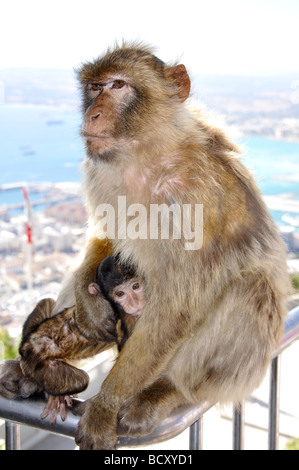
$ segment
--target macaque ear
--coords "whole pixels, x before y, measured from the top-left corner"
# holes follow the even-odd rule
[[[187,72],[186,68],[183,64],[179,64],[179,65],[172,67],[168,68],[166,71],[166,78],[171,79],[173,80],[178,88],[178,95],[181,100],[184,101],[188,98],[190,91],[191,85],[191,81]]]

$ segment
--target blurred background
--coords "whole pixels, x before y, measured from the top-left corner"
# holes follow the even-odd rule
[[[81,63],[95,58],[117,42],[138,40],[154,46],[156,55],[166,62],[184,62],[192,79],[192,101],[205,112],[210,112],[227,125],[244,151],[243,161],[252,169],[267,204],[288,247],[288,265],[295,289],[299,290],[299,64],[298,57],[299,35],[299,2],[295,0],[212,0],[208,2],[200,0],[170,0],[143,2],[139,0],[114,1],[90,0],[17,0],[0,4],[0,211],[0,358],[14,357],[22,324],[38,300],[43,297],[56,296],[65,273],[73,262],[84,241],[86,214],[79,192],[80,180],[80,163],[85,153],[80,137],[80,99],[74,71]],[[291,300],[293,306],[299,303],[296,294]]]

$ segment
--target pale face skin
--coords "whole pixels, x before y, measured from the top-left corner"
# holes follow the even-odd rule
[[[111,295],[114,301],[121,305],[123,309],[127,314],[135,316],[140,316],[145,305],[144,288],[143,283],[136,278],[134,278],[126,282],[113,288]]]
[[[110,294],[111,298],[122,307],[125,313],[134,316],[140,316],[145,305],[144,286],[143,282],[136,278],[131,279],[113,288]],[[89,283],[88,290],[91,295],[97,295],[101,292],[97,283]]]

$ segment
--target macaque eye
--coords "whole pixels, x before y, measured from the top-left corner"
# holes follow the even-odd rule
[[[100,84],[94,83],[91,83],[89,86],[90,90],[94,91],[98,91],[102,89],[104,87]]]
[[[117,89],[119,89],[126,85],[125,81],[121,80],[115,80],[113,83],[112,88]]]
[[[138,282],[137,282],[132,285],[132,289],[135,290],[139,288],[140,287]]]
[[[124,294],[124,292],[122,291],[119,291],[115,292],[115,295],[118,297],[122,297]]]

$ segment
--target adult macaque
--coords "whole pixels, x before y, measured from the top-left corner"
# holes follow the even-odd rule
[[[82,135],[86,142],[87,156],[84,166],[86,199],[94,235],[103,237],[103,224],[99,204],[112,205],[116,218],[105,220],[114,251],[137,268],[137,277],[145,280],[146,303],[143,312],[98,395],[89,401],[77,432],[77,442],[82,449],[114,448],[118,433],[135,435],[148,432],[175,407],[186,402],[197,402],[207,399],[214,402],[239,401],[259,384],[266,370],[272,352],[279,340],[282,332],[286,298],[289,288],[283,245],[251,176],[238,159],[238,149],[223,133],[190,113],[184,103],[190,92],[190,80],[184,65],[168,66],[154,56],[148,47],[123,45],[91,63],[85,64],[78,73],[83,93],[83,116]],[[203,203],[203,243],[199,250],[186,250],[187,237],[151,240],[149,230],[150,204],[163,204],[190,205],[190,225],[195,233],[201,227],[194,227],[193,209],[196,204]],[[126,196],[127,208],[142,204],[147,209],[147,238],[128,236],[133,213],[126,223],[127,232],[123,233],[122,214],[118,210],[118,196]],[[62,306],[64,295],[62,291],[57,307]]]
[[[190,80],[184,65],[168,65],[156,58],[147,46],[124,45],[83,66],[78,72],[83,94],[83,116],[82,135],[86,143],[87,155],[84,165],[86,202],[90,217],[89,230],[96,239],[110,238],[113,252],[119,255],[121,262],[127,262],[135,267],[138,279],[144,279],[146,302],[142,313],[98,394],[88,401],[77,431],[76,440],[81,449],[114,449],[118,435],[148,433],[174,408],[184,403],[240,401],[262,381],[272,353],[282,335],[286,298],[289,288],[284,249],[276,228],[250,175],[238,159],[238,149],[221,130],[207,124],[203,117],[195,117],[184,104],[190,93]],[[54,313],[76,304],[76,320],[81,331],[90,338],[105,336],[106,315],[96,306],[98,296],[89,296],[87,301],[83,294],[92,280],[90,274],[92,265],[85,256],[83,264],[65,285],[56,303]],[[183,233],[178,237],[180,227],[174,225],[168,237],[162,236],[165,217],[159,222],[158,236],[152,236],[151,210],[155,204],[172,207],[168,220],[173,220],[175,214],[183,212]],[[196,217],[198,204],[203,204],[203,226]],[[119,196],[126,199],[127,215],[119,209]],[[199,231],[203,231],[202,244],[191,245]],[[142,235],[136,236],[137,224]],[[133,218],[139,209],[140,217]]]

